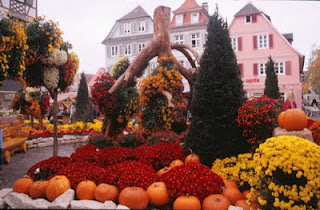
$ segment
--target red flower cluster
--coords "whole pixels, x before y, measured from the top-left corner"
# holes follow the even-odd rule
[[[222,192],[222,186],[224,186],[224,183],[221,177],[216,174],[210,170],[207,166],[197,163],[188,163],[181,166],[174,167],[169,171],[161,176],[161,181],[165,182],[168,190],[169,195],[172,200],[175,200],[177,197],[182,196],[187,194],[192,195],[198,198],[202,201],[206,197],[212,194],[218,194]]]
[[[113,78],[107,73],[105,73],[96,79],[95,83],[92,88],[91,92],[92,98],[92,102],[99,108],[100,112],[104,113],[104,114],[108,115],[112,114],[114,109],[116,105],[116,99],[113,95],[109,93],[109,89],[111,88],[114,83],[114,82]]]
[[[158,177],[156,173],[153,168],[144,164],[134,161],[125,161],[125,162],[114,165],[106,168],[104,174],[100,178],[100,183],[105,183],[117,186],[120,191],[126,187],[133,186],[140,187],[146,190],[148,186],[154,182],[158,181]]]
[[[157,144],[155,143],[160,143],[175,142],[180,143],[183,136],[177,134],[171,131],[160,131],[158,132],[152,133],[147,139],[147,143],[150,145]]]
[[[68,84],[71,84],[73,80],[75,72],[74,69],[74,67],[72,59],[69,56],[68,59],[66,63],[62,66],[64,70],[65,73],[64,76],[63,80]]]
[[[149,146],[147,145],[143,145],[133,149],[132,153],[135,158],[140,162],[153,167],[157,171],[165,166],[168,166],[172,161],[177,159],[184,160],[185,158],[184,152],[182,148],[180,147],[178,143],[173,143],[169,142],[171,143],[160,143],[153,145]]]
[[[272,131],[277,125],[277,117],[280,111],[279,101],[268,97],[264,95],[256,99],[248,100],[239,108],[238,112],[238,116],[236,120],[239,126],[243,128],[243,134],[247,139],[248,143],[250,143],[254,149],[256,148],[268,138],[272,136]]]
[[[87,151],[95,151],[100,150],[100,148],[92,144],[87,144],[85,145],[80,147],[76,149],[74,153],[81,153]]]
[[[318,120],[314,122],[309,128],[309,129],[312,133],[313,139],[316,144],[320,145],[320,120]]]
[[[60,170],[58,171],[56,175],[64,175],[70,180],[71,186],[74,190],[75,190],[77,186],[81,181],[88,180],[94,181],[97,185],[98,183],[99,177],[103,174],[105,170],[102,168],[91,163],[84,161],[80,161],[78,162],[70,163],[66,166]]]
[[[97,151],[92,150],[88,150],[79,152],[76,152],[71,155],[71,162],[81,162],[85,161],[101,167],[104,167],[104,162],[105,156],[104,158],[104,153],[100,152],[100,149],[95,150]]]
[[[29,52],[25,59],[25,65],[28,66],[33,64],[37,62],[40,58],[40,57],[36,52],[32,51],[30,51],[30,54]]]
[[[56,174],[59,170],[66,166],[70,161],[70,158],[66,157],[53,157],[46,160],[39,162],[33,166],[28,170],[27,175],[36,181],[37,180],[45,180],[49,177]]]
[[[146,140],[143,135],[142,132],[131,132],[128,134],[122,134],[117,136],[115,142],[118,146],[125,147],[134,148],[141,145],[146,143]]]
[[[130,148],[114,147],[107,147],[101,150],[102,154],[103,152],[104,160],[104,166],[110,166],[123,162],[127,160],[133,159],[133,156],[132,151]]]
[[[50,95],[49,97],[48,93],[43,93],[43,95],[41,97],[40,104],[41,114],[44,115],[47,113],[48,108],[50,105]]]

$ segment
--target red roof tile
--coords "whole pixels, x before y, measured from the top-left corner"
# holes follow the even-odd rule
[[[172,12],[176,12],[181,11],[197,8],[201,8],[198,3],[194,0],[187,0],[176,10]]]

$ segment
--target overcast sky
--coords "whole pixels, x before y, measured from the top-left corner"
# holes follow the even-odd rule
[[[59,23],[61,28],[64,33],[64,40],[70,42],[73,46],[73,51],[77,53],[80,59],[80,63],[79,72],[91,73],[95,74],[99,67],[105,67],[105,54],[104,47],[101,43],[108,34],[117,20],[131,11],[140,4],[152,18],[156,7],[161,5],[170,7],[173,11],[181,6],[185,0],[85,0],[38,0],[38,15],[44,15],[47,19],[51,19]],[[287,1],[279,0],[275,1],[257,0],[250,1],[259,9],[271,17],[272,23],[280,33],[293,33],[293,47],[305,56],[305,68],[307,67],[310,53],[314,46],[320,46],[320,1]],[[196,0],[200,6],[204,2],[208,2],[210,15],[214,13],[216,2],[218,5],[220,13],[230,24],[233,19],[234,14],[247,4],[249,0]]]

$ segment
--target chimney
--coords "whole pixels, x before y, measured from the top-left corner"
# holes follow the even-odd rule
[[[206,2],[202,3],[202,8],[208,12],[209,14],[208,8],[208,4],[209,3]]]

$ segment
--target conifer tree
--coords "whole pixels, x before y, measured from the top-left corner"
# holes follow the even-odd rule
[[[80,82],[79,86],[76,99],[76,104],[75,121],[81,121],[85,122],[90,121],[91,107],[90,108],[89,99],[88,88],[86,78],[83,71],[83,74],[82,72]]]
[[[269,98],[278,99],[280,98],[280,94],[278,84],[278,78],[275,72],[274,63],[274,62],[270,56],[268,61],[266,65],[266,76],[265,85],[264,94],[266,94]]]
[[[196,81],[194,85],[192,99],[190,109],[192,116],[191,124],[188,133],[184,139],[185,146],[191,149],[200,156],[202,163],[211,167],[213,162],[217,158],[223,158],[243,152],[248,151],[249,146],[244,138],[242,137],[241,130],[237,125],[235,121],[237,117],[239,107],[243,104],[245,98],[242,81],[240,77],[240,72],[235,55],[232,48],[227,24],[220,16],[217,8],[215,12],[210,18],[207,30],[208,34],[208,38],[205,45],[205,49],[200,62],[200,67],[197,72]]]

